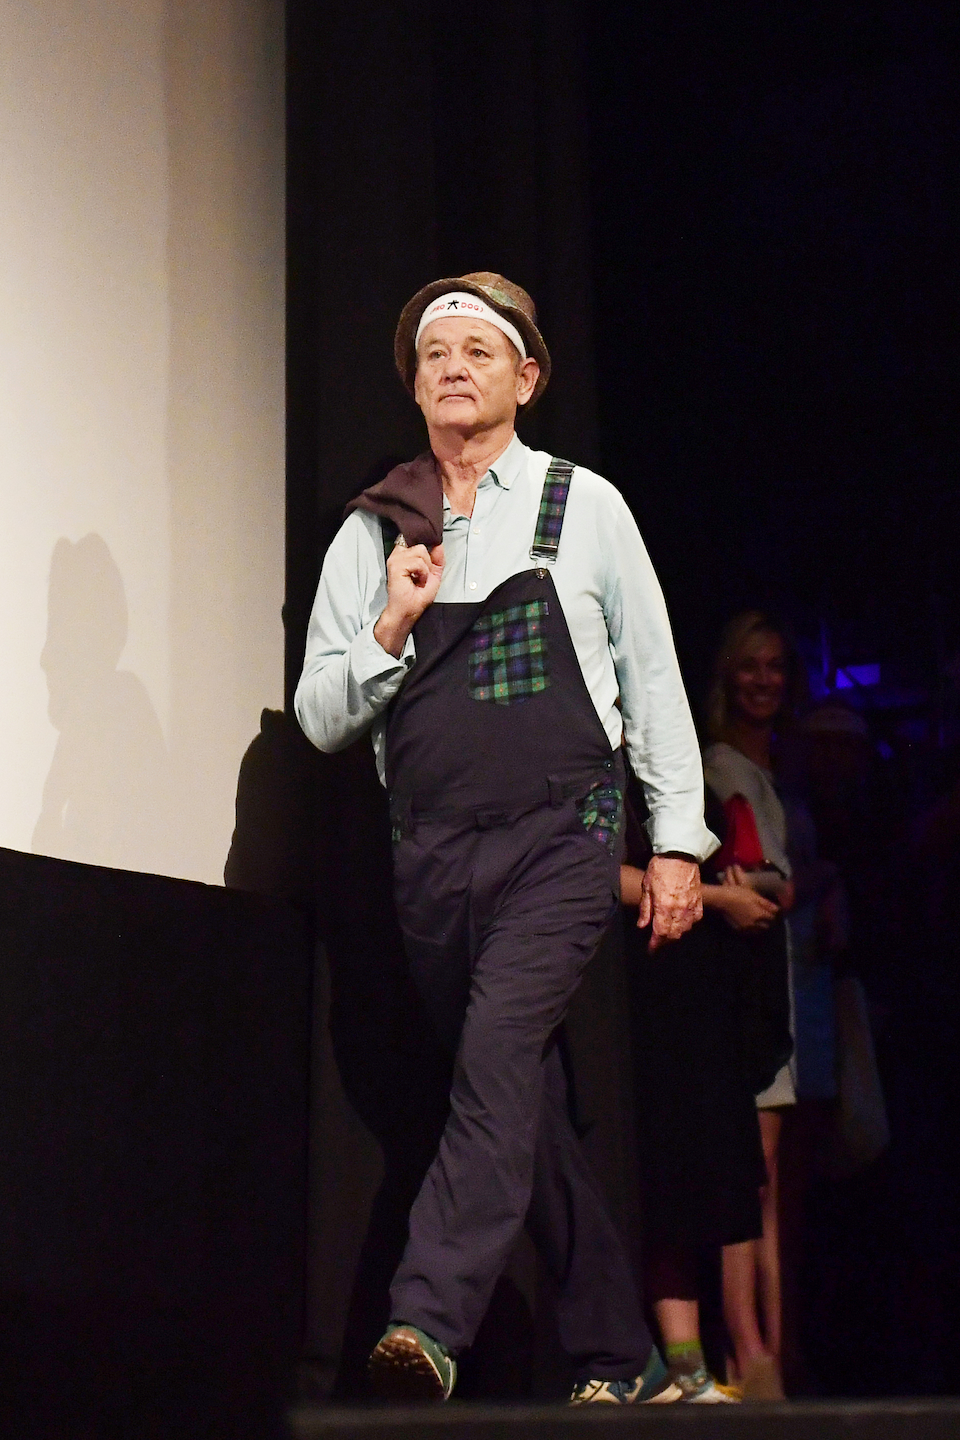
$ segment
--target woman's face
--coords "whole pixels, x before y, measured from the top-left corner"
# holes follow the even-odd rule
[[[730,689],[731,708],[736,716],[755,725],[773,723],[782,705],[786,684],[786,665],[783,641],[776,633],[768,632],[755,639],[748,653],[741,656],[732,671]]]

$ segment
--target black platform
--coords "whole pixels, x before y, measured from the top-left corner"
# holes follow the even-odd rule
[[[578,1440],[598,1440],[602,1437],[641,1434],[649,1440],[777,1440],[956,1440],[960,1433],[960,1400],[895,1399],[887,1401],[803,1402],[772,1405],[629,1407],[494,1407],[451,1404],[445,1408],[342,1410],[302,1406],[289,1417],[294,1440],[417,1440],[421,1435],[438,1440]]]
[[[289,904],[188,882],[0,851],[0,1436],[128,1439],[279,1433],[300,1346],[304,1240],[309,1007],[312,937],[307,915]]]

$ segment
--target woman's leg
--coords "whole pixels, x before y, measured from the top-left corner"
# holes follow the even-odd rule
[[[780,1342],[780,1278],[777,1217],[778,1173],[777,1157],[781,1120],[779,1111],[761,1109],[759,1116],[767,1179],[761,1191],[762,1234],[760,1239],[723,1247],[723,1300],[725,1321],[733,1346],[737,1377],[741,1379],[759,1362],[778,1355]]]
[[[654,1309],[664,1346],[700,1345],[699,1316],[696,1282],[696,1257],[693,1252],[679,1247],[658,1244],[649,1248],[644,1261],[645,1287]]]
[[[778,1208],[779,1202],[779,1142],[782,1119],[778,1110],[761,1110],[759,1114],[767,1181],[761,1192],[762,1234],[757,1243],[757,1282],[759,1305],[767,1351],[779,1359],[781,1347],[782,1314]]]
[[[685,1401],[696,1403],[731,1403],[735,1397],[717,1385],[707,1369],[700,1338],[697,1290],[697,1252],[687,1246],[653,1245],[645,1257],[646,1285],[655,1311],[671,1379],[679,1388]]]
[[[738,1381],[756,1361],[767,1356],[757,1312],[756,1281],[756,1247],[758,1242],[747,1241],[724,1247],[722,1259],[723,1310],[725,1323],[733,1349],[732,1363],[727,1378],[731,1381]]]

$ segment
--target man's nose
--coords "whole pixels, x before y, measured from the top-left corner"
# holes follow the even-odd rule
[[[462,378],[466,372],[466,367],[463,357],[451,353],[446,360],[443,371],[443,378],[451,380]]]

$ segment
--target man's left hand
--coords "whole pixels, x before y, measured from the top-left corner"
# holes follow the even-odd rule
[[[648,864],[644,877],[637,925],[641,930],[652,924],[649,948],[656,951],[663,943],[680,939],[703,915],[699,867],[694,860],[655,854]]]

